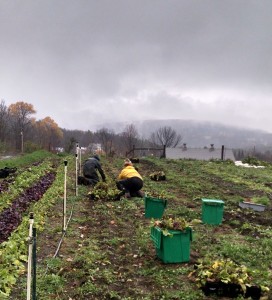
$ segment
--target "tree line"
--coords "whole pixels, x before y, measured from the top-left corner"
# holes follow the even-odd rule
[[[4,100],[0,100],[0,154],[7,153],[31,152],[42,149],[53,152],[57,152],[61,149],[68,154],[74,151],[77,144],[87,149],[91,152],[97,151],[97,144],[102,148],[98,149],[108,156],[124,156],[134,147],[145,149],[138,155],[154,155],[161,156],[160,152],[152,150],[147,152],[146,148],[152,148],[175,147],[179,146],[182,140],[182,136],[169,126],[164,126],[157,129],[147,138],[141,137],[134,124],[128,124],[121,133],[116,133],[112,130],[107,128],[102,128],[94,132],[89,130],[85,131],[76,129],[70,130],[64,128],[60,128],[56,122],[49,116],[39,120],[35,118],[36,111],[32,104],[21,101],[15,103],[7,106]],[[255,149],[233,149],[236,160],[241,160],[250,156],[266,161],[272,162],[272,151],[258,151]]]
[[[32,104],[21,101],[15,103],[7,106],[4,100],[1,100],[0,105],[0,153],[8,153],[31,152],[42,149],[54,152],[60,151],[60,149],[68,153],[73,152],[77,144],[93,152],[97,150],[97,144],[100,150],[107,156],[124,155],[135,146],[145,148],[150,148],[166,146],[167,147],[176,147],[182,139],[181,135],[176,133],[172,128],[167,126],[159,128],[151,134],[149,138],[145,138],[140,136],[135,125],[133,124],[126,125],[122,133],[116,133],[112,130],[107,128],[102,128],[94,132],[89,130],[85,131],[79,130],[69,130],[64,128],[60,128],[56,122],[52,118],[48,116],[40,120],[35,119],[36,111]],[[147,153],[157,155],[156,151],[153,153]]]
[[[43,149],[52,150],[54,146],[60,142],[63,137],[63,133],[62,131],[53,119],[48,116],[38,121],[34,116],[37,113],[32,104],[21,101],[15,103],[8,106],[6,105],[4,100],[1,100],[0,105],[0,152],[30,152],[39,149]]]

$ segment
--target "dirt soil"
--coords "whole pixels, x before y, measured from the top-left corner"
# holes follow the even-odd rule
[[[155,249],[150,245],[142,246],[142,250],[136,246],[137,230],[139,231],[139,226],[145,227],[150,225],[150,220],[144,218],[143,198],[136,200],[134,207],[129,209],[120,201],[113,202],[93,201],[87,197],[88,188],[82,187],[80,200],[69,204],[74,205],[73,212],[66,234],[56,257],[62,261],[61,268],[55,268],[49,264],[56,252],[62,233],[61,215],[62,211],[62,202],[57,203],[48,216],[48,224],[45,231],[38,236],[38,251],[37,255],[38,263],[38,273],[55,274],[64,278],[64,287],[60,293],[57,289],[47,294],[47,298],[39,298],[48,300],[55,299],[77,300],[96,299],[150,299],[143,296],[151,292],[154,300],[168,298],[159,298],[164,285],[151,276],[140,276],[140,270],[149,268],[150,273],[163,265],[156,257]],[[257,224],[271,225],[271,218],[263,218],[263,215],[246,211],[237,213],[231,212],[224,212],[225,225],[214,229],[228,232],[232,226],[240,227],[245,222],[253,222]],[[11,299],[16,300],[25,299],[24,285],[24,278],[20,284],[15,287]],[[141,169],[145,176],[158,170],[151,162],[141,161]],[[186,268],[195,264],[200,254],[196,251],[191,251],[191,257],[190,262],[182,265]],[[185,274],[179,274],[177,280],[170,289],[179,289],[178,282],[188,281],[186,271]],[[178,270],[181,266],[174,264],[167,266],[172,270]],[[118,173],[118,169],[107,170],[113,177]],[[88,285],[91,293],[84,292]],[[200,299],[215,299],[212,297],[204,297]],[[228,186],[229,192],[232,193],[231,186]],[[92,257],[94,249],[96,257]],[[190,208],[195,209],[192,203]],[[174,300],[183,298],[170,298]],[[111,278],[113,273],[116,278]],[[71,189],[70,194],[75,193]],[[90,285],[94,285],[92,291]],[[223,297],[219,299],[229,299]],[[232,222],[235,220],[240,222]]]

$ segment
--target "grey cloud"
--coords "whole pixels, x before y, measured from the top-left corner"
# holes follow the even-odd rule
[[[270,14],[272,7],[272,1],[234,0],[223,1],[211,0],[148,0],[118,0],[114,1],[96,0],[83,1],[59,0],[52,1],[42,0],[0,1],[0,33],[1,37],[0,58],[0,97],[11,103],[21,100],[32,103],[38,112],[39,117],[50,115],[61,127],[87,129],[102,121],[111,121],[159,118],[212,119],[231,124],[251,126],[272,131],[269,114],[271,94],[272,62],[271,58],[272,38],[271,34],[272,22]]]

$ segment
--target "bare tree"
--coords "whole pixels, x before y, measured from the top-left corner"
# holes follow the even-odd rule
[[[130,124],[126,126],[124,132],[122,134],[123,139],[126,146],[126,150],[128,151],[132,149],[134,144],[136,144],[138,139],[139,139],[139,135],[135,125],[134,124]]]
[[[6,105],[4,100],[1,100],[0,105],[0,142],[5,142],[7,139],[8,125],[8,109]]]
[[[113,144],[114,132],[106,128],[101,128],[103,129],[98,130],[95,134],[97,138],[97,140],[101,145],[103,151],[105,152],[106,156],[111,155],[111,153],[113,148]]]
[[[153,143],[155,144],[164,146],[165,145],[167,147],[175,147],[179,144],[182,139],[181,135],[176,133],[176,131],[169,126],[165,126],[158,129],[158,130],[152,133],[150,138]]]

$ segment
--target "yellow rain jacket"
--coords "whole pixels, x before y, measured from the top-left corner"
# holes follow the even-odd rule
[[[143,178],[141,176],[133,166],[127,166],[125,167],[124,167],[118,176],[119,181],[120,180],[134,177],[137,177],[141,179]]]

